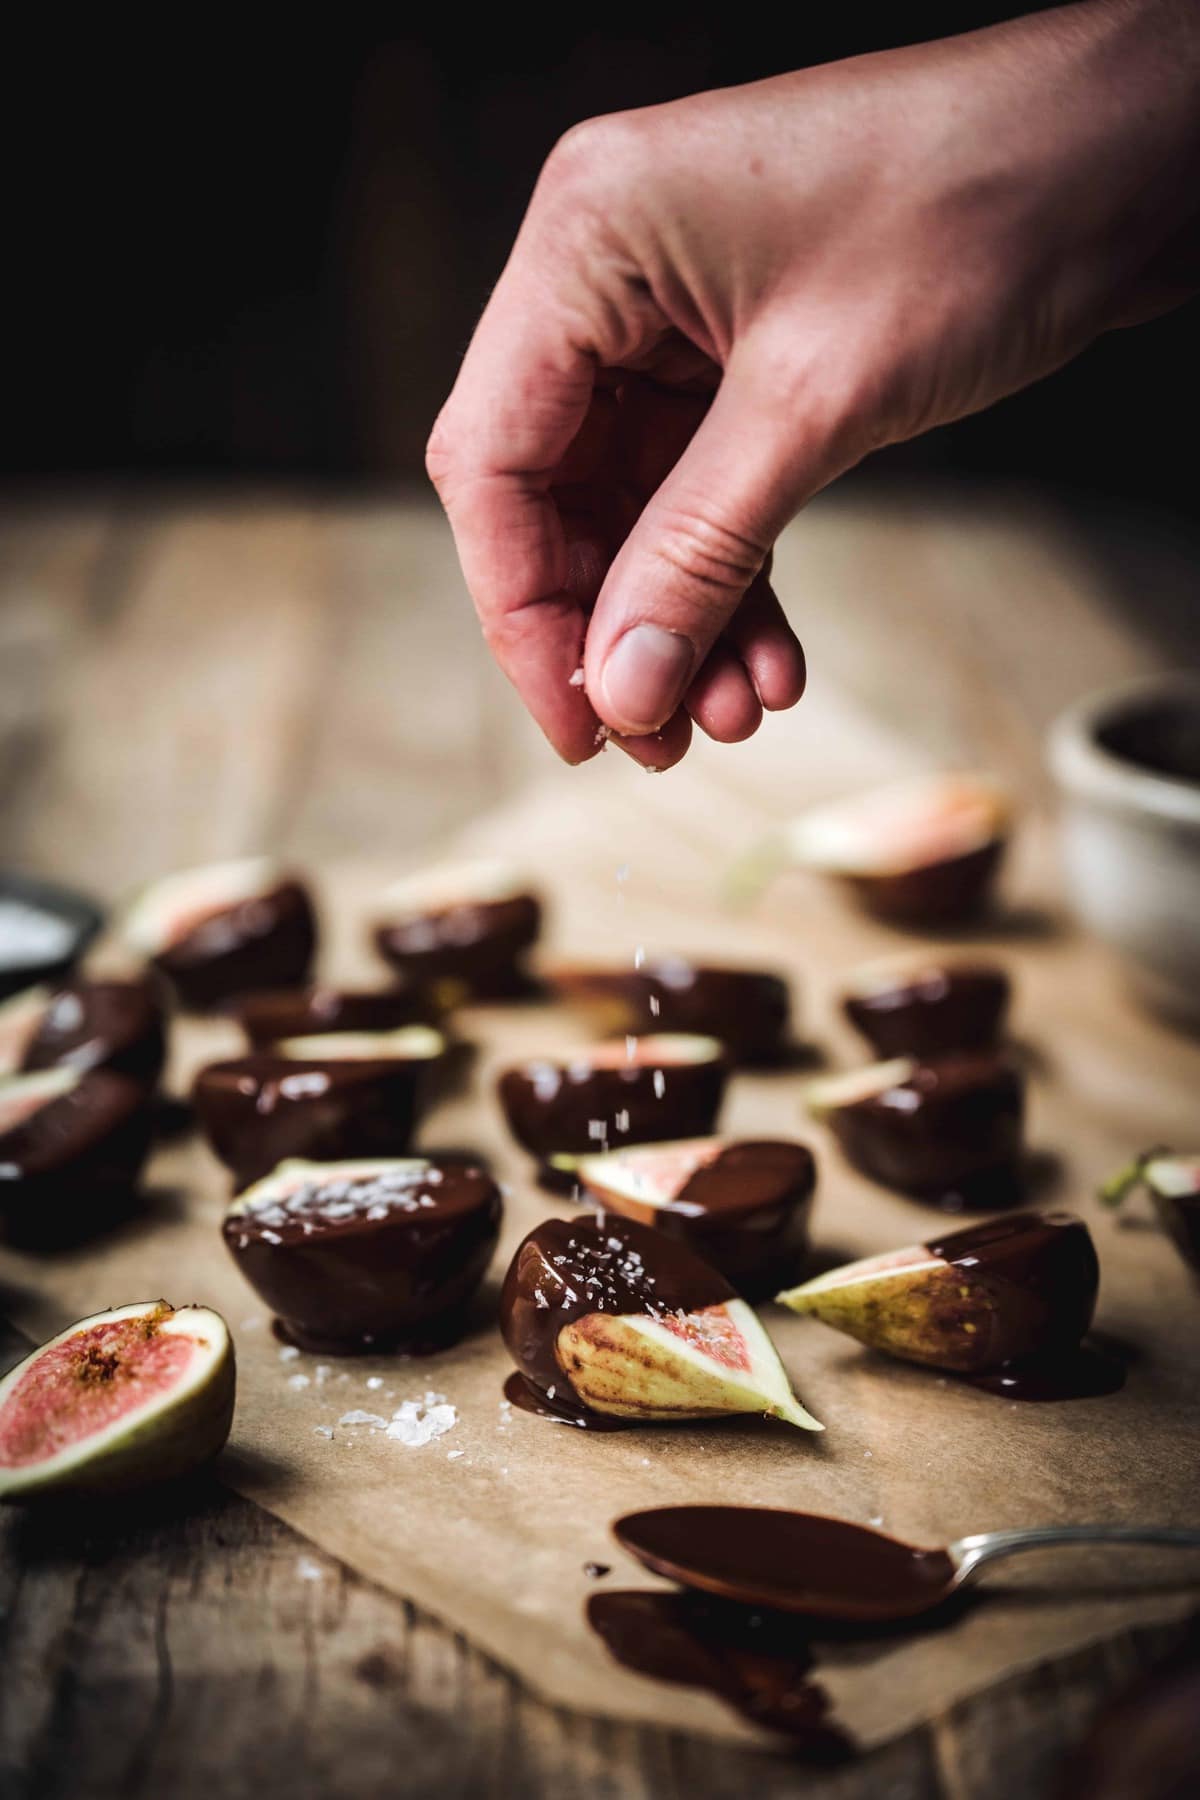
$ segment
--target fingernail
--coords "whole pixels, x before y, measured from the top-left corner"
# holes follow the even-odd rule
[[[609,711],[619,719],[626,736],[651,732],[659,728],[677,707],[693,667],[694,651],[689,639],[653,624],[644,623],[627,630],[610,651],[603,670],[602,684]]]

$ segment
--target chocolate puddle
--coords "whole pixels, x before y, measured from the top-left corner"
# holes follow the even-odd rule
[[[621,1431],[639,1422],[635,1420],[600,1414],[573,1401],[557,1391],[553,1398],[536,1390],[519,1371],[513,1371],[504,1382],[503,1395],[515,1408],[548,1420],[592,1431]],[[561,1384],[565,1388],[569,1385],[564,1376]]]
[[[1014,1400],[1045,1402],[1098,1397],[1118,1392],[1125,1384],[1127,1372],[1122,1362],[1085,1344],[1042,1357],[1036,1357],[1008,1364],[995,1371],[957,1377],[970,1386]]]
[[[795,1618],[747,1608],[698,1594],[620,1591],[591,1594],[586,1603],[586,1619],[617,1663],[651,1679],[709,1691],[754,1725],[786,1736],[807,1761],[830,1763],[846,1760],[854,1751],[853,1741],[831,1721],[829,1696],[809,1675],[814,1659],[804,1630]]]

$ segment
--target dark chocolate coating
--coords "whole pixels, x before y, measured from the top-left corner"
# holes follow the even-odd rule
[[[898,978],[895,985],[866,994],[850,994],[844,1001],[845,1014],[858,1031],[871,1043],[881,1060],[904,1055],[923,1057],[959,1050],[990,1049],[996,1042],[1002,1029],[1010,998],[1010,983],[1003,970],[986,964],[940,966],[930,964],[909,978]]]
[[[962,1184],[1015,1166],[1022,1146],[1023,1078],[1015,1066],[994,1055],[959,1053],[919,1063],[910,1078],[881,1093],[838,1106],[826,1118],[851,1164],[890,1188],[938,1198],[949,1196]],[[889,1095],[903,1094],[909,1105],[889,1104]]]
[[[245,995],[234,1008],[239,1022],[253,1048],[265,1048],[285,1039],[338,1032],[387,1032],[414,1023],[432,1022],[438,1012],[429,996],[415,986],[397,985],[393,990],[349,991],[320,986]]]
[[[165,1036],[162,1010],[150,985],[143,981],[77,981],[64,986],[52,996],[24,1053],[22,1070],[34,1072],[65,1064],[82,1070],[105,1067],[132,1077],[152,1087],[160,1077],[165,1057]]]
[[[0,900],[15,901],[66,923],[71,930],[71,941],[61,954],[45,960],[0,961],[0,1002],[32,986],[56,984],[67,977],[103,925],[103,914],[90,900],[72,890],[28,877],[14,874],[0,874]]]
[[[316,945],[316,921],[308,891],[297,880],[286,880],[273,888],[222,909],[205,918],[151,960],[170,983],[182,1005],[195,1011],[218,1007],[234,997],[262,989],[294,987],[306,981]]]
[[[1018,1212],[941,1236],[924,1246],[952,1267],[958,1280],[947,1284],[948,1304],[972,1320],[972,1372],[982,1372],[1017,1359],[1076,1348],[1091,1324],[1099,1287],[1099,1263],[1085,1223],[1069,1213]]]
[[[1181,1255],[1193,1269],[1200,1273],[1200,1194],[1164,1195],[1150,1188],[1151,1199],[1162,1225]]]
[[[678,1239],[714,1265],[742,1293],[750,1297],[773,1293],[798,1277],[808,1249],[808,1226],[816,1175],[814,1159],[807,1148],[796,1143],[745,1140],[723,1145],[714,1160],[693,1172],[673,1200],[654,1209],[643,1222],[663,1235]],[[625,1202],[606,1198],[601,1190],[595,1189],[596,1204],[623,1210]]]
[[[865,909],[878,917],[903,926],[922,927],[963,923],[978,915],[988,899],[1005,849],[1005,839],[996,838],[964,854],[897,873],[864,875],[847,874],[844,878]]]
[[[0,1216],[7,1241],[36,1249],[64,1246],[109,1222],[129,1202],[151,1141],[152,1111],[144,1084],[104,1068],[86,1072],[71,1092],[50,1100],[0,1136]]]
[[[525,991],[529,982],[518,961],[537,939],[541,929],[542,907],[536,895],[529,893],[498,901],[471,902],[378,925],[373,933],[376,949],[393,968],[423,985],[450,979],[460,982],[474,997],[499,998]]]
[[[617,1541],[648,1568],[688,1587],[746,1604],[822,1617],[866,1621],[905,1617],[929,1610],[948,1594],[956,1571],[945,1549],[922,1549],[845,1520],[779,1509],[712,1505],[685,1505],[653,1509],[619,1518],[613,1528]]]
[[[519,1144],[536,1157],[548,1158],[556,1154],[580,1154],[601,1148],[589,1127],[593,1120],[606,1121],[611,1145],[703,1136],[712,1131],[727,1082],[728,1066],[722,1057],[698,1063],[662,1064],[664,1086],[661,1096],[655,1092],[654,1064],[593,1067],[582,1050],[578,1060],[531,1061],[506,1070],[498,1080],[498,1093],[509,1127]],[[617,1133],[615,1115],[623,1110],[629,1114],[628,1130]]]
[[[604,1029],[632,1033],[677,1032],[716,1036],[724,1043],[734,1064],[768,1064],[778,1060],[786,1047],[789,1018],[789,994],[786,982],[770,972],[696,965],[682,958],[667,957],[646,962],[641,969],[565,969],[556,974],[555,983],[567,997],[605,1010]]]
[[[399,1060],[292,1059],[261,1052],[207,1066],[198,1073],[191,1097],[211,1147],[243,1186],[271,1172],[287,1156],[322,1161],[404,1155],[408,1150],[416,1113],[418,1087],[426,1062]]]
[[[222,1225],[225,1242],[246,1278],[277,1315],[284,1336],[302,1345],[328,1354],[409,1345],[420,1348],[428,1336],[445,1340],[461,1322],[463,1311],[482,1280],[498,1238],[502,1209],[500,1190],[484,1169],[452,1160],[431,1159],[437,1176],[409,1189],[414,1205],[388,1208],[385,1217],[371,1219],[365,1206],[345,1218],[322,1217],[319,1212],[267,1225],[252,1212],[231,1213]]]
[[[557,1339],[565,1325],[595,1313],[623,1315],[672,1311],[693,1312],[738,1298],[733,1288],[715,1268],[684,1245],[610,1212],[599,1222],[583,1216],[571,1221],[551,1219],[532,1230],[517,1249],[506,1276],[501,1296],[500,1333],[521,1374],[541,1395],[554,1386],[557,1398],[566,1392],[582,1407],[557,1354]]]

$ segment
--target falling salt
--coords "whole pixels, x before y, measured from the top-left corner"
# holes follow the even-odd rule
[[[661,1003],[659,997],[652,994],[649,998],[649,1011],[653,1017],[658,1017],[661,1012]]]
[[[635,950],[634,959],[634,968],[640,970],[644,965],[646,957],[645,949],[643,945],[639,945]]]
[[[615,1128],[620,1133],[627,1133],[630,1129],[630,1112],[626,1109],[620,1109],[615,1116]]]
[[[616,879],[618,883],[623,883],[628,880],[630,873],[630,866],[627,862],[617,867],[616,874]]]
[[[297,1561],[296,1572],[300,1579],[308,1581],[321,1581],[324,1577],[324,1571],[321,1565],[311,1558],[306,1556],[300,1556]]]
[[[653,1089],[656,1098],[662,1099],[665,1093],[665,1077],[664,1072],[660,1069],[656,1069],[653,1074]]]
[[[638,1040],[636,1035],[632,1034],[626,1034],[625,1039],[625,1044],[626,1054],[628,1062],[633,1063],[636,1057]]]

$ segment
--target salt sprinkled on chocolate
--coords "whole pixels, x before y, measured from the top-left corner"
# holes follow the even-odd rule
[[[437,1204],[432,1196],[423,1192],[441,1172],[417,1163],[363,1176],[307,1180],[287,1194],[269,1193],[249,1202],[242,1217],[268,1242],[280,1241],[271,1228],[296,1224],[333,1224],[357,1217],[379,1222],[398,1210],[408,1213]]]

